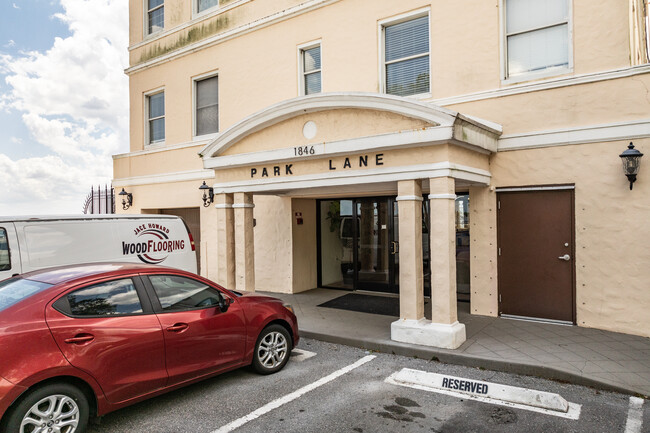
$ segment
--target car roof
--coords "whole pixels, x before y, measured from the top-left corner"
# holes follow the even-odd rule
[[[114,219],[119,220],[138,219],[176,219],[180,217],[174,215],[156,214],[95,214],[89,215],[81,214],[79,215],[50,215],[4,216],[0,216],[0,222],[15,222],[19,221],[23,222],[48,221],[54,221],[63,220],[67,221],[76,220],[82,221],[95,220],[109,220]]]
[[[93,276],[101,277],[99,276],[133,272],[144,272],[151,271],[158,272],[162,271],[169,272],[184,272],[176,269],[160,266],[130,263],[108,262],[106,263],[94,263],[64,266],[42,269],[22,274],[21,278],[47,283],[52,285]]]

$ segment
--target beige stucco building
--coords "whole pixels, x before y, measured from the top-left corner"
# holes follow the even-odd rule
[[[650,153],[650,65],[648,61],[648,6],[645,0],[475,0],[456,2],[360,0],[130,0],[130,152],[114,156],[114,186],[133,194],[133,204],[125,213],[175,213],[184,216],[200,246],[200,273],[233,290],[296,293],[320,287],[379,292],[399,297],[401,318],[391,325],[392,339],[455,349],[465,340],[465,328],[457,319],[457,301],[469,302],[471,314],[541,320],[650,336],[650,170],[642,167],[632,190],[618,158],[631,141],[640,152]],[[215,196],[204,203],[199,187],[205,181]]]

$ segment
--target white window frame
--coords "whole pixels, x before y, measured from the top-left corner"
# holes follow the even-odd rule
[[[301,44],[297,46],[298,74],[298,91],[299,96],[305,96],[306,94],[305,82],[304,81],[305,76],[303,56],[304,56],[304,51],[320,46],[321,67],[318,71],[310,71],[309,74],[312,74],[318,72],[321,74],[321,89],[319,93],[323,93],[323,74],[322,70],[323,60],[323,54],[322,39],[316,40]]]
[[[567,38],[568,62],[567,67],[563,67],[549,68],[543,71],[538,72],[526,73],[512,77],[508,76],[508,63],[507,40],[507,23],[506,4],[508,0],[499,0],[500,19],[501,51],[500,60],[501,78],[502,84],[512,84],[572,73],[574,69],[573,56],[573,0],[568,0],[568,7],[567,20],[555,23],[554,25],[559,25],[566,22],[568,31]],[[545,28],[551,26],[545,26],[534,29],[530,29],[519,33],[525,33]]]
[[[165,144],[167,135],[166,133],[167,127],[167,123],[165,119],[165,139],[154,142],[150,142],[150,127],[149,123],[151,119],[149,117],[149,99],[150,97],[160,93],[165,93],[165,89],[164,86],[146,92],[143,94],[144,98],[144,104],[143,102],[144,112],[144,142],[145,148],[149,148],[162,146]],[[167,115],[166,104],[167,106],[167,99],[165,95],[165,116],[162,117],[166,119]]]
[[[218,71],[213,71],[193,77],[192,78],[192,132],[193,140],[199,140],[212,139],[217,137],[220,133],[220,120],[218,130],[216,133],[205,134],[201,135],[197,135],[197,121],[196,117],[197,109],[197,82],[207,79],[219,76]],[[218,100],[218,119],[220,112],[220,105]]]
[[[385,40],[385,28],[397,24],[426,16],[428,17],[429,33],[429,92],[405,96],[406,98],[425,99],[432,97],[432,83],[433,85],[431,46],[432,48],[431,31],[431,12],[429,7],[425,7],[389,18],[378,21],[378,33],[379,73],[378,75],[380,79],[379,88],[380,93],[387,94],[386,83]],[[406,59],[400,59],[396,61],[402,61]]]
[[[223,0],[218,0],[218,4],[214,6],[201,11],[198,10],[199,4],[199,0],[192,0],[192,16],[193,18],[203,16],[203,15],[208,14],[220,8],[221,6],[221,1]]]
[[[142,0],[143,10],[143,33],[145,39],[161,33],[165,31],[164,18],[163,21],[163,26],[160,30],[154,31],[150,33],[148,32],[149,24],[149,13],[150,11],[148,7],[148,0]],[[164,8],[165,6],[165,0],[163,0],[163,4],[153,9]],[[164,17],[164,11],[163,14]]]

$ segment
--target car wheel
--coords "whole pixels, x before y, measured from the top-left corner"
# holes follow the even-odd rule
[[[253,358],[253,367],[259,374],[272,374],[282,369],[288,361],[292,347],[291,337],[286,329],[280,325],[272,325],[265,328],[261,333],[257,341]]]
[[[30,392],[22,398],[19,403],[9,414],[6,425],[7,433],[32,433],[39,432],[62,433],[82,433],[86,430],[89,414],[89,406],[87,398],[82,391],[75,386],[63,383],[45,385]]]

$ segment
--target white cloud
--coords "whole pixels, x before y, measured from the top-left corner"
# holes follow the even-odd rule
[[[54,40],[51,48],[45,52],[29,52],[14,56],[0,55],[0,76],[4,74],[9,90],[5,96],[0,98],[0,109],[19,110],[32,139],[43,145],[51,152],[51,156],[13,160],[0,153],[0,215],[27,213],[79,213],[84,199],[92,185],[109,182],[112,176],[112,154],[128,151],[128,80],[122,70],[128,66],[128,0],[59,0],[65,12],[54,16],[69,26],[71,36]],[[39,201],[41,206],[33,207],[32,201]]]
[[[15,46],[16,44],[14,40],[11,39],[2,47],[6,48],[10,48]]]
[[[20,9],[20,8],[16,3],[12,3],[13,8],[16,9]]]

